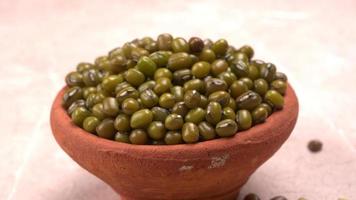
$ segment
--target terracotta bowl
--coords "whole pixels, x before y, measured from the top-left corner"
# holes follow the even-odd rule
[[[247,181],[251,174],[277,151],[290,135],[296,123],[298,114],[298,103],[297,98],[291,86],[288,86],[285,98],[285,105],[283,110],[273,113],[265,123],[256,126],[246,131],[241,132],[230,138],[224,138],[193,144],[167,145],[162,146],[125,144],[100,138],[83,130],[72,123],[70,118],[61,106],[62,97],[64,93],[64,88],[60,91],[55,100],[51,112],[51,126],[54,137],[63,150],[82,167],[107,183],[120,195],[123,200],[207,200],[221,200],[236,199],[243,184]]]

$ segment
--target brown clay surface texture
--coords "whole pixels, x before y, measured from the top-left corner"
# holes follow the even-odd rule
[[[166,199],[184,199],[188,200],[205,199],[233,199],[237,196],[241,186],[245,183],[253,172],[276,152],[291,133],[296,123],[298,114],[298,102],[292,87],[288,86],[285,98],[285,105],[283,110],[273,113],[265,123],[256,126],[246,131],[240,132],[231,138],[224,138],[193,144],[167,145],[161,146],[124,144],[100,138],[87,132],[73,124],[66,112],[61,106],[62,96],[65,89],[61,90],[54,101],[51,113],[51,125],[53,133],[57,142],[68,155],[81,166],[107,183],[125,199],[145,200]]]

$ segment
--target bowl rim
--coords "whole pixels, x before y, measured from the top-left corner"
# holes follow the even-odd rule
[[[100,149],[101,151],[120,152],[133,152],[146,157],[153,158],[160,156],[167,156],[172,155],[172,152],[185,152],[189,151],[189,154],[193,156],[198,156],[200,151],[217,152],[223,152],[227,149],[237,147],[235,146],[243,144],[260,143],[265,142],[283,133],[283,131],[274,131],[272,130],[286,128],[290,124],[295,125],[298,114],[299,107],[297,97],[292,87],[288,82],[286,93],[284,97],[285,103],[284,108],[271,114],[264,123],[254,126],[247,130],[237,132],[234,136],[226,138],[221,138],[190,144],[164,145],[137,145],[122,143],[98,137],[98,136],[88,132],[72,123],[71,119],[61,104],[62,102],[62,97],[67,87],[66,86],[61,89],[56,96],[51,109],[50,119],[52,132],[59,144],[58,137],[67,138],[66,134],[74,134],[69,139],[79,139],[84,140],[89,144],[93,144],[93,147]],[[153,151],[159,154],[152,154]],[[269,135],[264,134],[269,131]]]

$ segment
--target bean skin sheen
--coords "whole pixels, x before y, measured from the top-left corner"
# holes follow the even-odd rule
[[[66,86],[62,99],[62,106],[66,111],[72,123],[89,133],[114,142],[136,145],[169,145],[192,144],[220,138],[239,137],[239,133],[269,122],[268,118],[276,112],[282,112],[288,92],[288,78],[285,73],[278,71],[277,66],[271,62],[257,59],[255,50],[248,44],[234,46],[224,38],[217,38],[213,40],[196,36],[185,38],[167,33],[163,33],[155,37],[148,36],[131,40],[112,50],[93,59],[93,62],[79,62],[64,78]]]

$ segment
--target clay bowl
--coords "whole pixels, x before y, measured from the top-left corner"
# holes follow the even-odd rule
[[[230,138],[224,138],[193,144],[167,145],[162,146],[125,144],[100,138],[83,130],[72,124],[70,118],[61,106],[62,97],[64,93],[64,88],[60,91],[55,100],[51,112],[51,125],[53,134],[58,143],[67,154],[81,166],[111,186],[125,200],[189,200],[221,200],[236,199],[240,189],[252,173],[275,153],[290,135],[296,123],[298,114],[298,101],[292,87],[288,86],[285,98],[285,106],[283,110],[273,113],[265,123],[256,126],[246,131],[241,132]]]

